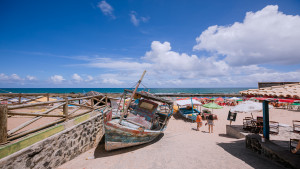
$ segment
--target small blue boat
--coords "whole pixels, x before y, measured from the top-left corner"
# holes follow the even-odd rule
[[[197,121],[196,120],[197,115],[201,112],[199,110],[195,109],[179,108],[179,112],[184,118],[189,119],[193,121]]]
[[[201,105],[201,103],[196,100],[192,99],[190,99],[185,100],[179,100],[175,102],[177,103],[179,107],[178,111],[181,115],[183,117],[187,119],[192,120],[192,122],[196,121],[196,119],[197,115],[201,112],[193,107],[195,106],[193,105]]]

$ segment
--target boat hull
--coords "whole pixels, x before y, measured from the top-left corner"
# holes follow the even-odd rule
[[[188,112],[185,108],[181,108],[180,107],[179,112],[181,115],[183,117],[190,120],[195,121],[196,121],[196,118],[199,113],[200,113],[199,111],[195,109],[192,111],[193,110],[188,110]]]
[[[141,130],[137,128],[132,128],[125,126],[119,124],[115,122],[107,122],[105,126],[105,150],[109,151],[112,150],[121,148],[134,146],[150,142],[160,135],[163,132],[159,131],[145,130]]]

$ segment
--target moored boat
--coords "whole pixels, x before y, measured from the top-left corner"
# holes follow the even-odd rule
[[[105,137],[105,149],[107,151],[121,148],[133,146],[150,142],[159,136],[166,128],[169,120],[173,112],[172,110],[173,102],[168,100],[166,100],[146,92],[136,92],[138,85],[134,91],[124,89],[124,97],[125,99],[127,94],[131,94],[131,97],[121,116],[116,117],[112,118],[111,114],[107,114],[104,119]],[[137,98],[133,103],[132,101],[133,97]]]

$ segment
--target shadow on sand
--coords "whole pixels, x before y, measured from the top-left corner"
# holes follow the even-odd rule
[[[244,139],[240,140],[239,140],[228,143],[217,143],[217,145],[221,147],[226,151],[237,158],[243,161],[249,165],[254,168],[261,169],[259,168],[264,168],[281,169],[285,167],[283,166],[278,164],[265,157],[261,156],[261,155],[246,148]],[[223,134],[221,135],[225,137],[227,137],[223,135]]]
[[[233,138],[237,138],[226,134],[221,133],[223,134],[219,134],[220,137]]]
[[[102,138],[95,150],[94,155],[95,158],[107,157],[116,155],[126,153],[131,152],[136,150],[150,145],[155,143],[161,139],[164,135],[164,133],[162,133],[156,138],[152,141],[151,142],[139,145],[136,146],[123,148],[110,151],[106,151],[104,145],[105,147],[105,134]]]

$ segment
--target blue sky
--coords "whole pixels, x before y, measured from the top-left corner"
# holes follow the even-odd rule
[[[145,69],[148,70],[143,83],[150,87],[255,87],[259,81],[299,81],[300,73],[300,1],[294,0],[243,0],[231,0],[227,1],[219,0],[190,0],[186,1],[172,0],[126,0],[118,1],[114,0],[98,1],[15,1],[1,0],[0,5],[0,56],[1,60],[0,77],[0,87],[132,87]]]

